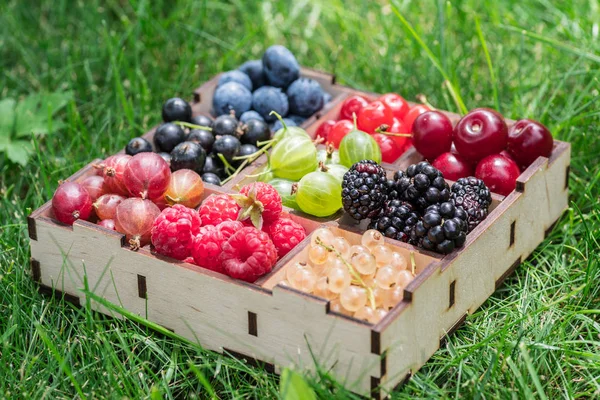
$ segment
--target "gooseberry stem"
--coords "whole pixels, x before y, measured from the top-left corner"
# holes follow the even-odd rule
[[[271,111],[269,115],[275,115],[282,124],[285,132],[286,130],[287,132],[288,128],[286,124],[281,116],[281,115],[274,111]]]
[[[374,310],[376,309],[375,300],[372,288],[368,287],[360,275],[348,261],[343,257],[339,251],[333,247],[324,244],[320,237],[317,237],[315,241],[316,244],[321,246],[330,252],[333,252],[344,264],[348,269],[351,274],[359,284],[361,286],[367,291],[368,298],[372,309]]]
[[[203,130],[208,131],[212,131],[212,128],[204,126],[197,125],[182,121],[177,121],[174,123],[183,127],[187,127],[191,129]]]

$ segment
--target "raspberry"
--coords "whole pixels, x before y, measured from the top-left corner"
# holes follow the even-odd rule
[[[208,225],[201,228],[199,233],[195,238],[191,249],[191,253],[196,264],[202,267],[218,272],[222,272],[221,263],[219,259],[219,255],[226,240],[222,232],[217,227]]]
[[[239,221],[224,221],[217,225],[217,227],[221,232],[226,240],[228,240],[234,233],[238,231],[244,227],[243,223]]]
[[[197,211],[178,204],[172,207],[164,209],[158,217],[154,221],[151,232],[151,241],[157,253],[180,260],[186,259],[190,254],[190,247],[194,238],[200,232],[201,220]]]
[[[199,210],[203,225],[217,225],[223,221],[230,220],[236,220],[239,212],[240,207],[237,205],[235,200],[226,194],[222,194],[218,195],[211,195],[204,201]]]
[[[302,241],[306,236],[305,229],[299,224],[288,218],[280,218],[265,227],[265,230],[269,235],[277,250],[279,258],[283,257],[286,254]]]
[[[232,196],[242,209],[240,216],[240,220],[250,219],[255,228],[262,229],[262,223],[268,224],[278,219],[282,211],[282,201],[280,195],[274,187],[264,182],[256,182],[245,186],[240,190],[240,194]]]
[[[249,282],[253,282],[259,277],[271,271],[277,260],[277,250],[267,234],[253,227],[244,227],[233,235],[228,241],[223,244],[220,259],[224,271],[231,277]]]

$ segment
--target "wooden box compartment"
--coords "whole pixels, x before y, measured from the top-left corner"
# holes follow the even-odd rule
[[[119,233],[107,230],[87,221],[77,221],[72,227],[61,224],[52,218],[50,201],[28,217],[32,274],[42,291],[58,294],[77,304],[89,300],[93,309],[116,317],[120,316],[92,299],[87,299],[82,289],[87,288],[98,296],[167,328],[207,349],[264,363],[268,371],[278,373],[282,367],[291,366],[313,372],[319,367],[329,371],[349,389],[359,394],[381,398],[417,371],[441,345],[446,335],[455,329],[494,292],[502,282],[541,242],[567,207],[570,144],[556,141],[550,158],[540,157],[518,178],[516,190],[505,197],[494,195],[493,208],[486,220],[468,235],[465,246],[445,256],[424,251],[410,245],[387,239],[388,244],[404,254],[415,253],[417,277],[404,289],[404,298],[376,326],[330,311],[327,300],[277,284],[286,268],[305,256],[308,238],[278,262],[273,271],[253,284],[244,283],[194,265],[155,255],[148,246],[136,252],[130,250]],[[354,243],[359,240],[360,227],[348,222],[341,212],[328,219],[309,218],[301,213],[289,210],[291,216],[309,232],[324,224]],[[419,155],[412,151],[385,169],[392,171],[419,160]],[[93,173],[92,163],[68,179],[80,180]],[[206,185],[206,195],[231,192],[231,188]],[[340,104],[339,99],[320,119],[336,114]],[[193,111],[202,113],[202,90]],[[313,133],[320,122],[316,119],[307,129]],[[343,98],[348,89],[343,88],[338,97]]]

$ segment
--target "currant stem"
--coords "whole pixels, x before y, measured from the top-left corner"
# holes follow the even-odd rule
[[[236,170],[226,159],[223,155],[222,153],[218,153],[217,155],[222,162],[224,163],[225,169],[228,174],[230,170],[231,170],[235,172]]]
[[[343,262],[355,279],[363,288],[367,290],[368,297],[371,304],[371,306],[374,310],[376,309],[375,300],[372,288],[367,285],[366,284],[360,275],[348,261],[343,257],[339,251],[333,247],[324,244],[320,237],[317,237],[315,243],[321,246],[327,250],[336,254],[337,257]]]
[[[208,131],[212,131],[212,128],[204,126],[197,125],[186,122],[181,121],[177,121],[174,123],[183,127],[187,127],[191,129],[203,130]]]

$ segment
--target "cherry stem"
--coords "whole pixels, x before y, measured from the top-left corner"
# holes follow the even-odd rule
[[[371,304],[372,309],[375,310],[376,308],[374,296],[372,288],[367,285],[366,284],[360,275],[348,261],[343,257],[339,251],[333,247],[324,244],[320,237],[317,237],[315,241],[316,244],[321,246],[327,250],[336,254],[337,257],[343,262],[355,279],[363,288],[367,290],[368,297]]]
[[[421,93],[416,95],[416,99],[420,102],[428,107],[432,110],[436,110],[436,108],[430,103],[429,103],[427,98],[425,94],[424,94]]]
[[[395,133],[387,132],[388,129],[390,129],[390,126],[386,124],[382,124],[374,131],[377,133],[389,136],[404,137],[412,137],[412,134],[402,133]]]
[[[352,112],[354,113],[352,114],[353,118],[354,130],[358,130],[357,125],[357,118],[356,113]]]
[[[174,123],[183,127],[187,127],[193,129],[209,131],[212,131],[212,128],[204,126],[197,125],[186,122],[181,121],[177,121]]]

